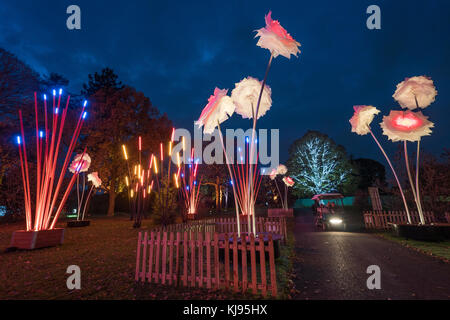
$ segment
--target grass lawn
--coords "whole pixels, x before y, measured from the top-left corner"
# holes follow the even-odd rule
[[[223,291],[213,291],[204,289],[180,288],[150,284],[140,285],[136,284],[134,280],[137,238],[139,230],[145,230],[151,227],[151,223],[145,219],[141,229],[133,229],[131,221],[125,217],[105,218],[92,218],[90,227],[76,228],[66,228],[64,244],[57,247],[26,251],[4,252],[10,243],[12,232],[24,228],[23,224],[0,225],[0,299],[203,299],[256,299],[261,297],[248,294],[244,295]],[[66,270],[69,265],[78,265],[81,270],[81,290],[68,290],[66,286],[67,277]],[[60,222],[59,226],[64,227],[66,223]]]
[[[420,241],[408,239],[402,237],[398,237],[390,233],[386,232],[387,233],[379,233],[378,235],[386,239],[397,242],[403,245],[417,250],[429,255],[433,256],[438,257],[445,260],[450,261],[450,241],[446,240],[441,242],[430,242]]]

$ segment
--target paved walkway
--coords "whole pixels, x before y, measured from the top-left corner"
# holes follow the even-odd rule
[[[428,256],[419,253],[395,243],[369,234],[345,232],[328,232],[316,231],[313,224],[313,216],[310,211],[306,211],[296,218],[295,234],[296,240],[296,254],[299,259],[295,268],[297,278],[295,281],[296,287],[300,292],[293,298],[298,299],[450,299],[450,265]],[[367,278],[371,276],[365,272],[369,265],[378,265],[381,270],[381,290],[369,290],[366,285]]]

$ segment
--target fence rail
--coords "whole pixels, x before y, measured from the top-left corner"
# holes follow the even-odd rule
[[[187,231],[182,232],[153,231],[149,232],[140,232],[138,238],[135,279],[136,281],[178,286],[203,287],[210,289],[230,289],[236,292],[243,292],[250,291],[256,295],[259,291],[265,297],[269,292],[273,298],[277,296],[277,286],[275,266],[274,245],[271,234],[269,234],[266,243],[250,234],[248,241],[239,238],[235,232],[230,234],[208,233],[197,233],[195,238]]]
[[[399,224],[408,222],[407,215],[405,211],[364,211],[364,221],[366,229],[388,229],[392,226],[388,225],[391,223]],[[436,222],[436,220],[433,212],[424,212],[425,223],[429,223]],[[412,223],[415,224],[420,223],[419,213],[414,211],[415,212],[410,212]]]
[[[268,211],[268,216],[271,217],[294,217],[294,212],[293,208],[286,209],[278,208],[269,208]]]
[[[211,218],[209,219],[197,220],[182,224],[173,224],[153,229],[154,232],[161,232],[165,231],[172,232],[178,232],[193,231],[205,233],[209,232],[228,233],[238,233],[237,227],[236,218]],[[287,232],[286,217],[256,217],[256,233],[271,233],[280,235],[285,242],[286,240]],[[248,223],[246,217],[240,217],[240,231],[246,233],[248,232]]]

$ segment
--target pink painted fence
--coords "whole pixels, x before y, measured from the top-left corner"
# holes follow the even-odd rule
[[[407,216],[405,211],[364,211],[364,221],[366,229],[389,229],[390,227],[389,223],[399,224],[408,222]],[[433,212],[424,212],[424,216],[426,223],[436,222]],[[421,222],[420,220],[418,212],[410,212],[412,223],[416,224]]]
[[[165,285],[179,286],[202,287],[210,289],[228,289],[238,292],[250,291],[256,295],[259,291],[264,297],[270,293],[272,297],[277,297],[277,288],[273,236],[269,234],[267,243],[256,238],[251,233],[249,242],[239,240],[236,233],[228,234],[192,232],[182,232],[152,231],[139,233],[137,249],[135,280],[139,282],[159,283]]]

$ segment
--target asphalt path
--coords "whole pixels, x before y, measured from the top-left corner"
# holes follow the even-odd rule
[[[420,253],[394,242],[380,238],[374,235],[358,232],[325,232],[316,230],[313,224],[313,216],[310,211],[306,211],[296,218],[295,232],[297,261],[295,265],[296,278],[294,282],[299,292],[293,297],[297,299],[432,299],[450,299],[450,265],[435,258]],[[372,275],[367,273],[367,268],[372,265],[379,266],[381,289],[367,289],[367,279]]]

